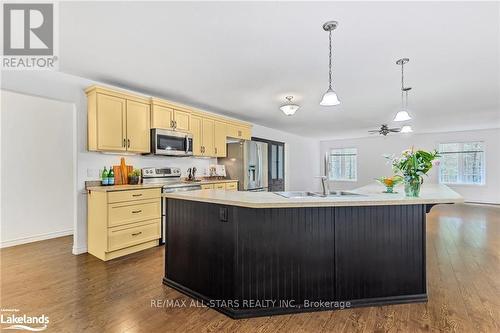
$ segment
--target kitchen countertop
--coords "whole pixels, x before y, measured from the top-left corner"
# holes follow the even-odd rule
[[[203,180],[192,182],[194,181],[184,181],[185,183],[192,184],[208,184],[223,183],[234,182],[238,182],[238,180],[226,179],[215,180],[207,179],[201,179]]]
[[[162,194],[162,196],[167,198],[187,200],[254,208],[274,208],[297,207],[318,207],[341,206],[367,206],[390,205],[429,204],[448,203],[459,203],[463,202],[463,198],[457,193],[445,185],[435,184],[422,184],[420,197],[416,198],[411,198],[405,197],[404,188],[401,186],[395,189],[398,193],[389,194],[383,193],[384,187],[377,184],[372,184],[353,190],[348,191],[362,195],[358,196],[330,197],[329,198],[319,197],[286,198],[271,192],[223,191],[225,190],[203,190]]]
[[[160,188],[164,186],[161,184],[140,184],[132,185],[122,185],[100,186],[90,186],[85,189],[88,191],[109,192],[113,191],[130,190],[144,189],[153,188]],[[219,180],[208,180],[202,179],[204,180],[194,182],[192,181],[183,181],[183,183],[190,184],[197,184],[201,185],[206,184],[225,183],[232,182],[238,182],[238,180],[225,179]]]
[[[136,190],[141,189],[156,188],[160,188],[164,185],[160,184],[138,184],[134,185],[129,184],[125,185],[121,185],[101,186],[91,186],[86,188],[86,190],[90,191],[105,192],[117,191],[126,190]]]

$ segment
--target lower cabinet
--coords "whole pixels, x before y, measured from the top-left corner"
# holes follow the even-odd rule
[[[238,182],[228,182],[230,183],[225,183],[225,188],[226,190],[237,191],[238,187]]]
[[[88,252],[100,259],[105,261],[158,245],[160,236],[161,220],[161,188],[152,189],[124,190],[110,192],[92,191],[88,192]]]
[[[238,186],[238,182],[236,181],[232,182],[222,181],[223,182],[219,182],[208,184],[202,184],[201,187],[202,190],[208,189],[212,189],[227,190],[237,191]]]
[[[221,190],[219,189],[225,190],[226,188],[224,183],[217,183],[215,184],[214,185],[214,189],[218,189]]]

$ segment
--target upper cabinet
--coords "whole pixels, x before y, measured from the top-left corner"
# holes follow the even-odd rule
[[[144,152],[150,152],[150,105],[130,100],[127,100],[126,114],[127,114],[126,120],[127,136],[127,151],[143,153]]]
[[[131,93],[99,86],[90,86],[86,91],[88,102],[88,151],[99,151],[145,153],[150,153],[150,129],[155,128],[166,129],[193,134],[193,155],[205,157],[223,157],[227,156],[226,147],[227,137],[251,140],[251,124],[223,117],[210,113],[197,110],[183,105],[152,97],[148,98]]]
[[[251,139],[251,127],[247,125],[243,125],[235,123],[229,123],[227,127],[227,137],[249,140]]]
[[[157,128],[175,130],[185,132],[190,132],[191,115],[191,111],[182,107],[176,105],[160,99],[155,98],[151,98],[151,109],[152,107],[151,116],[152,123],[151,126],[153,128]]]
[[[193,136],[193,155],[196,156],[215,157],[214,140],[215,121],[214,120],[194,113],[191,117],[192,126],[191,127],[191,132]]]
[[[174,109],[174,121],[175,129],[181,131],[189,132],[190,130],[190,126],[191,114],[190,112]]]
[[[216,120],[214,122],[214,156],[217,157],[226,157],[227,153],[226,152],[227,128],[228,124],[222,121]]]
[[[91,86],[86,91],[88,98],[88,150],[93,151],[127,151],[139,153],[146,153],[150,152],[150,112],[149,100],[141,96],[126,93],[96,86]]]

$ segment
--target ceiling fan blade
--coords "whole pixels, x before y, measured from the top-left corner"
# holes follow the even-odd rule
[[[381,130],[376,129],[378,130],[370,130],[367,132],[373,133],[377,133]]]
[[[402,130],[399,128],[391,128],[393,129],[389,129],[389,131],[394,132],[399,132]]]

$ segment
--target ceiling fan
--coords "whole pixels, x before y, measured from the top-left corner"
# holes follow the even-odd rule
[[[382,124],[380,128],[380,129],[373,130],[367,131],[372,134],[376,134],[377,133],[381,135],[386,136],[390,133],[393,132],[393,133],[397,133],[401,132],[401,128],[389,128],[387,124]]]

